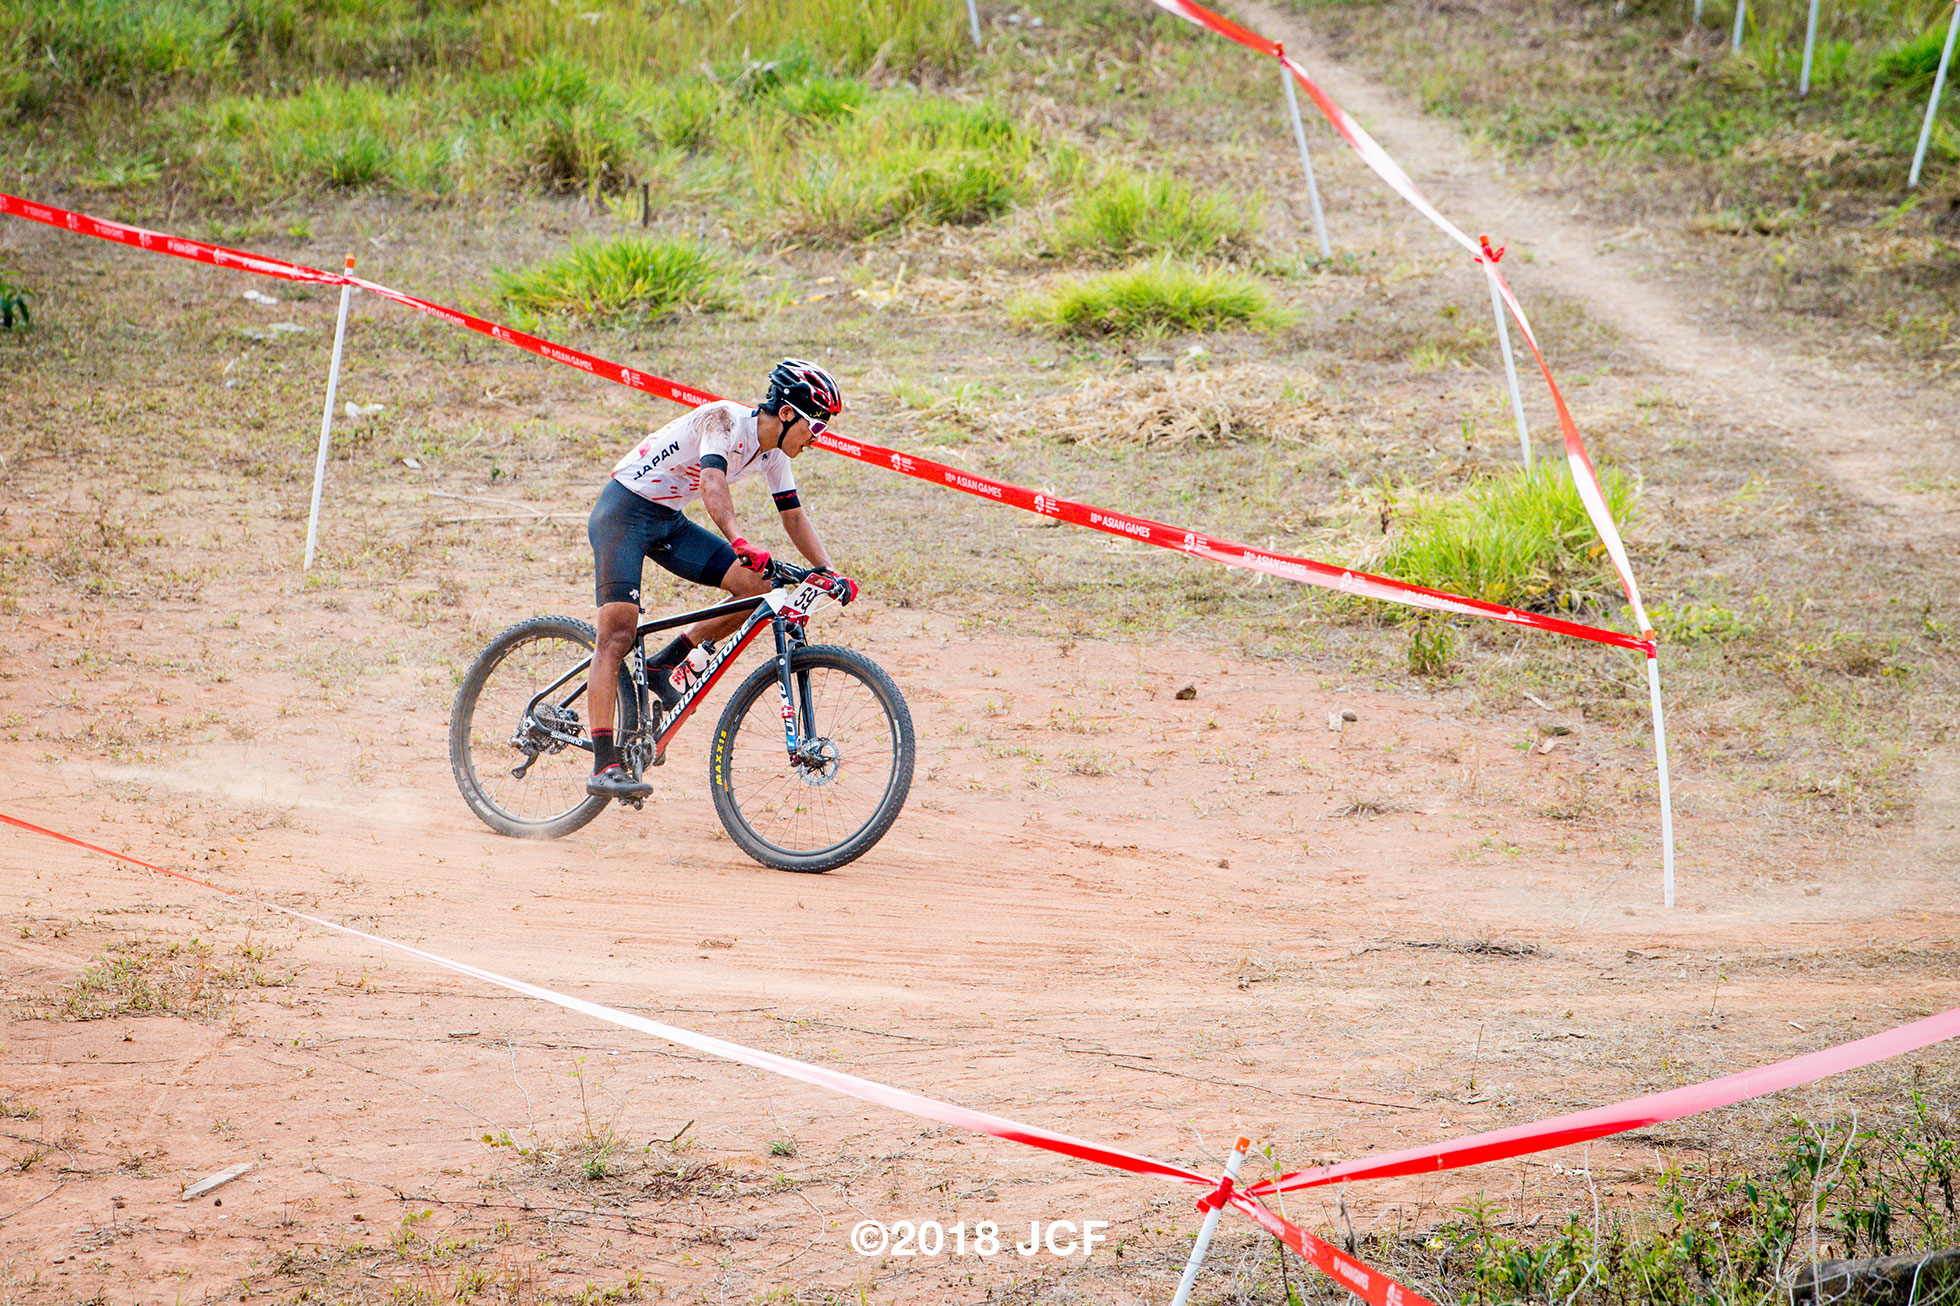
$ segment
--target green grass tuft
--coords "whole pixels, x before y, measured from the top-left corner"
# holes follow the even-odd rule
[[[1928,89],[1937,73],[1946,38],[1946,25],[1937,23],[1917,37],[1905,40],[1878,55],[1873,63],[1870,79],[1873,86],[1882,89],[1898,87],[1917,93]]]
[[[786,232],[840,244],[912,221],[934,224],[972,225],[1006,212],[1024,198],[1027,189],[1019,170],[1009,161],[976,153],[937,156],[927,150],[912,147],[873,157],[839,158],[815,170],[785,178],[774,193]]]
[[[707,312],[728,308],[734,301],[734,268],[727,259],[697,241],[681,238],[662,240],[630,237],[577,245],[556,259],[531,269],[497,271],[495,278],[497,294],[508,305],[537,314],[644,321],[676,312]]]
[[[33,293],[12,280],[13,274],[7,266],[0,264],[0,331],[27,331],[31,325],[31,316],[27,300],[33,297]]]
[[[1163,260],[1068,282],[1047,295],[1019,302],[1014,313],[1023,320],[1044,323],[1065,334],[1134,334],[1158,331],[1213,331],[1237,325],[1272,328],[1289,320],[1260,283],[1243,274]]]
[[[783,120],[745,120],[723,137],[723,151],[735,157],[748,156],[762,196],[773,202],[782,231],[829,244],[847,242],[907,223],[973,225],[996,217],[1024,201],[1040,181],[1070,171],[1080,163],[1071,149],[1052,149],[996,105],[970,104],[907,93],[853,100],[833,85],[813,100],[786,91],[776,99],[808,120],[816,103],[848,105],[804,131],[788,132]]]
[[[725,105],[725,93],[713,84],[699,80],[665,83],[655,87],[634,106],[643,133],[665,148],[691,153],[706,150],[712,142]]]
[[[1264,198],[1196,191],[1172,178],[1124,172],[1111,177],[1080,197],[1049,239],[1051,247],[1057,254],[1116,259],[1146,255],[1174,255],[1182,257],[1221,257],[1248,251],[1260,227]]]
[[[871,90],[862,82],[852,79],[817,77],[782,89],[775,98],[775,107],[791,118],[804,121],[821,121],[842,118],[860,110],[872,96]]]
[[[625,188],[638,145],[634,134],[611,107],[604,103],[581,103],[569,105],[554,105],[532,120],[525,137],[524,154],[532,175],[544,190],[559,192],[584,191],[593,195]]]
[[[962,9],[932,0],[756,0],[734,5],[665,3],[607,6],[597,21],[568,21],[568,10],[554,0],[506,0],[483,8],[476,26],[478,58],[516,68],[548,52],[568,55],[609,76],[671,78],[714,62],[718,77],[726,71],[731,51],[793,51],[758,62],[765,72],[752,81],[765,82],[768,62],[787,64],[790,78],[813,64],[854,74],[877,66],[901,75],[931,69],[952,72],[972,56]]]
[[[1477,486],[1465,498],[1421,505],[1393,538],[1375,569],[1388,576],[1424,586],[1531,611],[1569,613],[1598,603],[1611,576],[1610,565],[1563,462],[1542,460],[1532,467]],[[1634,483],[1610,469],[1600,476],[1610,510],[1624,530],[1636,495]]]

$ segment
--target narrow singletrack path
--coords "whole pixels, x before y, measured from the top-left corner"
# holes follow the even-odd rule
[[[1278,41],[1396,158],[1443,213],[1465,229],[1534,255],[1530,265],[1507,259],[1508,274],[1528,314],[1536,291],[1549,290],[1582,306],[1619,336],[1627,349],[1664,379],[1673,396],[1730,428],[1746,428],[1812,461],[1825,477],[1870,511],[1873,534],[1923,555],[1923,567],[1943,572],[1960,584],[1952,559],[1960,536],[1960,404],[1951,390],[1885,374],[1874,366],[1822,358],[1766,321],[1758,330],[1743,330],[1709,306],[1718,288],[1655,273],[1653,253],[1588,219],[1569,198],[1529,190],[1505,162],[1483,151],[1450,123],[1426,116],[1403,94],[1331,59],[1304,19],[1264,0],[1240,0],[1239,17]],[[1960,780],[1960,751],[1938,729],[1922,742],[1917,759],[1918,797],[1912,819],[1898,824],[1881,840],[1887,855],[1946,865],[1960,858],[1960,819],[1951,796]],[[1316,150],[1334,149],[1324,128],[1313,135]],[[1556,374],[1558,341],[1546,341]],[[1530,405],[1536,378],[1524,377]]]
[[[1770,328],[1744,333],[1697,306],[1691,294],[1642,269],[1643,252],[1627,247],[1560,197],[1532,194],[1508,177],[1505,163],[1480,152],[1455,127],[1425,116],[1401,94],[1329,59],[1305,20],[1263,0],[1240,0],[1239,14],[1252,28],[1278,40],[1397,159],[1443,212],[1465,229],[1535,255],[1532,265],[1505,264],[1529,314],[1534,286],[1548,288],[1581,304],[1672,380],[1681,398],[1709,409],[1744,415],[1783,434],[1793,447],[1812,454],[1846,489],[1886,514],[1896,527],[1928,541],[1960,536],[1960,494],[1911,492],[1909,479],[1952,484],[1960,458],[1954,437],[1960,414],[1954,395],[1884,375],[1872,368],[1810,357]],[[1317,150],[1332,148],[1323,129],[1311,136]],[[1338,235],[1339,213],[1329,213],[1330,225]]]

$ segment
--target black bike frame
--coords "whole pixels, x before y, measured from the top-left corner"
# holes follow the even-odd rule
[[[653,742],[652,766],[659,764],[672,737],[740,654],[768,624],[774,633],[782,699],[786,749],[795,758],[799,748],[795,703],[802,702],[804,734],[814,734],[814,713],[808,690],[807,673],[803,673],[801,686],[792,685],[790,654],[802,642],[807,613],[793,601],[801,582],[778,601],[781,586],[754,598],[740,599],[679,615],[642,621],[636,626],[632,679],[642,724],[648,719],[644,641],[647,635],[722,616],[749,613],[751,618],[715,652],[705,675],[688,689]],[[526,719],[534,719],[538,704],[591,669],[590,655],[536,694],[526,709]],[[578,687],[556,705],[568,709],[588,688],[587,680],[579,680]],[[565,737],[563,742],[590,752],[590,740]]]

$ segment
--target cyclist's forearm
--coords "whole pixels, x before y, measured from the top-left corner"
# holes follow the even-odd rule
[[[743,537],[725,475],[713,469],[704,469],[701,478],[702,503],[708,514],[726,538],[732,541]]]
[[[810,562],[819,568],[830,569],[832,564],[826,548],[814,524],[803,509],[799,507],[782,512],[781,519],[786,533],[802,555]]]

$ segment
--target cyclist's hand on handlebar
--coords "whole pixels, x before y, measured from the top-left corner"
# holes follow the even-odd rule
[[[753,572],[762,573],[768,570],[770,557],[768,552],[752,545],[744,538],[738,538],[730,542],[740,564]]]
[[[828,568],[821,568],[810,577],[842,604],[847,606],[857,598],[859,588],[855,581]]]

